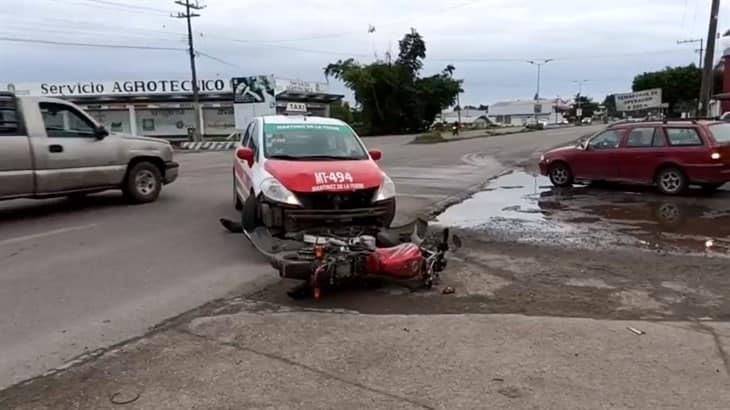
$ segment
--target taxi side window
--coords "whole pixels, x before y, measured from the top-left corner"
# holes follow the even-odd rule
[[[253,122],[249,123],[242,137],[241,146],[245,148],[248,144],[250,138],[251,132],[251,130],[253,126]]]
[[[252,122],[249,128],[250,131],[248,140],[245,146],[250,147],[254,154],[254,162],[256,162],[258,155],[258,149],[257,138],[258,128],[256,122]]]

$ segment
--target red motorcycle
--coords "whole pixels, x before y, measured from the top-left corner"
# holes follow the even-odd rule
[[[321,230],[314,232],[303,232],[284,240],[273,238],[264,227],[251,232],[242,231],[262,254],[266,255],[281,277],[305,280],[303,284],[290,292],[290,296],[300,297],[307,293],[317,299],[321,298],[323,288],[332,289],[354,280],[383,279],[400,283],[410,287],[415,283],[418,287],[431,288],[447,265],[446,253],[452,248],[461,248],[461,240],[446,229],[429,234],[426,221],[419,220],[411,224],[395,228],[370,229],[361,227],[354,227],[344,231]],[[234,232],[238,232],[238,225],[221,219],[224,226]]]

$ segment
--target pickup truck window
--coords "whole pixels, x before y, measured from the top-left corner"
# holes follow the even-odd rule
[[[40,108],[48,137],[75,138],[95,138],[95,127],[90,121],[71,107],[62,104],[50,103],[40,103]]]
[[[19,126],[16,109],[14,97],[2,96],[0,99],[0,136],[5,135],[17,135],[19,131]]]

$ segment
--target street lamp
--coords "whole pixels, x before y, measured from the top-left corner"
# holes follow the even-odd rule
[[[526,62],[533,65],[537,65],[537,84],[535,98],[535,103],[537,107],[537,104],[539,99],[540,88],[541,70],[541,66],[555,60],[553,59],[545,59],[541,60],[527,60]],[[536,107],[534,111],[535,116],[535,120],[536,126],[538,121],[537,116],[537,109]]]

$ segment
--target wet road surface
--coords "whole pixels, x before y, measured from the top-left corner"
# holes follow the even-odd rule
[[[437,223],[484,232],[489,238],[509,241],[592,249],[608,249],[614,247],[626,247],[675,253],[708,254],[715,256],[727,256],[730,251],[730,192],[721,190],[711,195],[694,189],[684,196],[672,197],[659,194],[649,187],[634,187],[618,185],[578,186],[571,188],[554,188],[546,177],[515,171],[493,179],[482,192],[448,209],[436,219]]]

